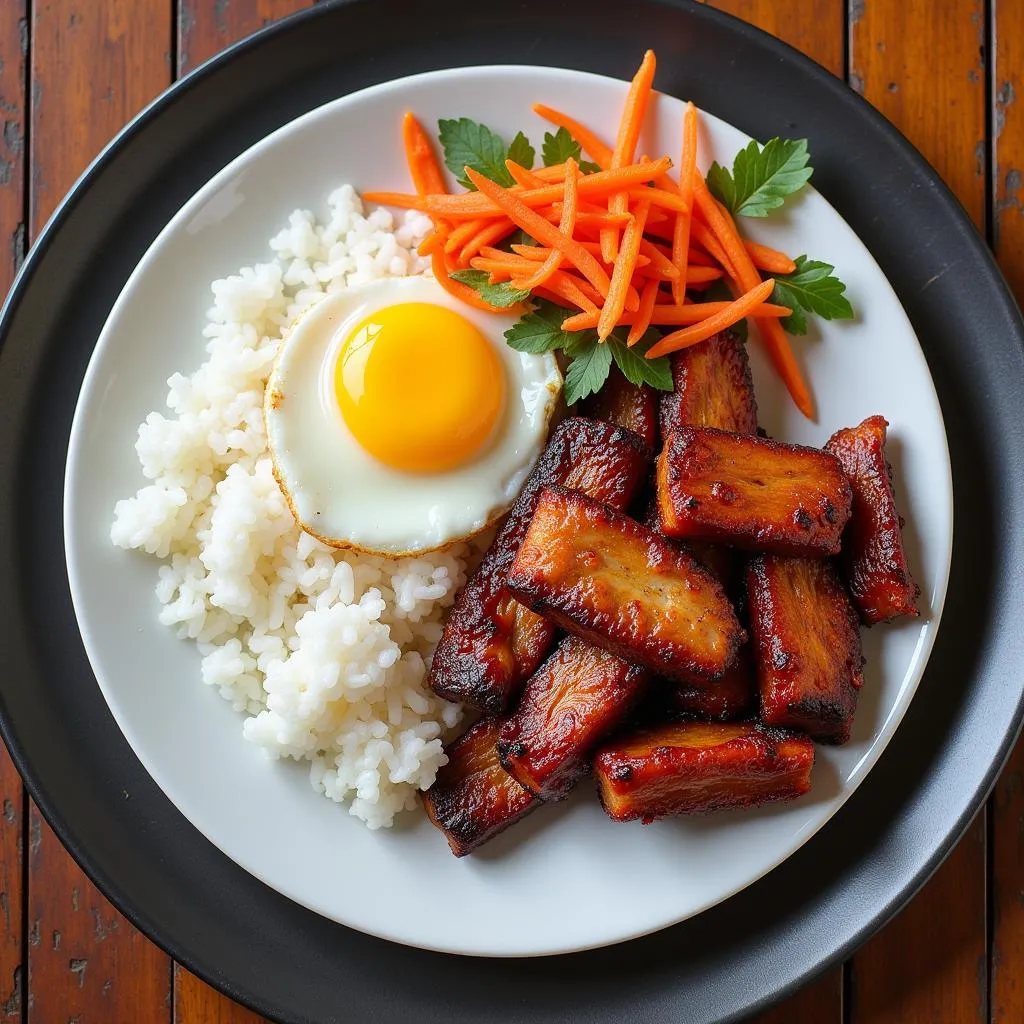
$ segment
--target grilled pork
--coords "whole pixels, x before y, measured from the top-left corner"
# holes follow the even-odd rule
[[[452,852],[458,857],[465,856],[534,809],[540,802],[501,768],[496,747],[500,722],[496,719],[484,717],[445,749],[450,761],[439,770],[435,783],[422,796],[428,818],[445,834]]]
[[[682,427],[670,434],[657,465],[657,492],[662,529],[668,536],[730,544],[745,549],[780,554],[821,556],[838,553],[842,531],[849,518],[852,498],[850,486],[836,457],[813,448],[782,444],[765,438],[737,435],[714,429]]]
[[[885,458],[887,422],[882,416],[871,416],[856,427],[837,431],[824,447],[840,461],[852,486],[853,496],[852,515],[843,538],[841,565],[855,605],[863,622],[869,626],[903,616],[918,616],[916,602],[920,591],[909,571],[902,538],[902,522],[896,510],[891,469]]]
[[[673,353],[670,358],[675,390],[660,395],[660,419],[662,436],[666,438],[679,426],[711,427],[743,434],[754,434],[757,430],[757,408],[745,345],[735,332],[723,332],[702,343]]]
[[[753,806],[797,797],[809,791],[815,750],[810,740],[751,722],[732,723],[685,722],[670,724],[612,741],[600,749],[595,757],[594,770],[602,803],[609,816],[618,821],[642,819],[646,824],[660,817]]]
[[[571,635],[562,640],[539,670],[527,681],[517,711],[502,723],[497,747],[503,767],[522,785],[545,800],[563,799],[578,780],[589,771],[589,757],[597,743],[617,726],[641,692],[647,679],[646,671]]]
[[[562,488],[547,488],[542,495],[522,544],[507,577],[508,586],[516,598],[570,632],[623,658],[675,679],[717,678],[729,667],[745,635],[719,583],[689,555],[639,523],[579,493]]]
[[[748,606],[761,706],[761,718],[768,724],[799,729],[820,742],[841,743],[848,741],[861,684],[863,662],[856,614],[830,560],[765,556],[753,559],[747,569]]]
[[[470,578],[454,603],[433,657],[428,682],[438,695],[496,714],[503,712],[526,680],[537,668],[554,642],[555,626],[518,603],[505,587],[505,577],[527,529],[541,491],[552,483],[580,490],[613,507],[626,507],[645,478],[648,454],[639,435],[608,423],[573,417],[562,421],[552,432],[550,440],[476,572]]]
[[[678,684],[671,695],[670,704],[676,711],[700,719],[715,721],[727,721],[741,718],[752,713],[756,704],[756,683],[749,646],[745,643],[739,650],[735,660],[723,676],[709,683],[691,684]]]
[[[594,419],[613,423],[626,428],[639,435],[653,454],[657,442],[658,424],[658,397],[653,388],[646,384],[638,386],[630,383],[617,368],[613,367],[607,381],[600,391],[584,400],[582,407],[583,414]]]

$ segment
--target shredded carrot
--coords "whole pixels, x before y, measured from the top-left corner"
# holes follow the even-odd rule
[[[474,289],[450,278],[448,269],[445,263],[443,253],[436,249],[431,256],[433,275],[442,288],[454,297],[476,308],[491,312],[508,312],[484,301]]]
[[[719,207],[699,174],[693,175],[695,204],[700,209],[737,274],[736,281],[739,286],[748,291],[759,276],[730,216]],[[777,320],[754,318],[762,339],[774,366],[798,408],[810,419],[814,413],[814,403],[783,329]]]
[[[431,141],[411,111],[405,113],[402,126],[404,147],[414,187],[420,195],[446,192],[447,188],[444,175],[434,153]]]
[[[470,260],[486,245],[492,245],[496,242],[500,242],[505,236],[511,234],[515,229],[513,224],[503,219],[490,222],[487,226],[480,229],[462,248],[457,262],[461,268],[468,265]]]
[[[566,174],[564,179],[565,189],[562,213],[558,229],[567,241],[572,239],[575,228],[577,213],[577,202],[578,166],[575,160],[570,157],[567,162]],[[564,255],[561,249],[552,246],[552,250],[540,267],[522,286],[531,290],[547,282],[554,273],[560,268]]]
[[[555,300],[561,299],[568,302],[586,312],[592,312],[595,316],[599,315],[598,305],[573,276],[564,272],[559,271],[552,275],[544,285],[538,288],[538,293],[550,299]]]
[[[657,246],[646,240],[642,240],[640,246],[640,253],[650,259],[652,268],[658,271],[663,278],[674,279],[678,273],[676,266]]]
[[[692,102],[688,102],[683,116],[683,139],[680,166],[680,179],[679,188],[680,198],[691,208],[685,213],[677,213],[672,236],[672,262],[679,273],[672,283],[672,294],[676,303],[682,305],[685,299],[692,214],[693,190],[692,182],[696,167],[697,129],[697,111]]]
[[[796,271],[796,263],[784,253],[764,245],[748,241],[743,242],[754,265],[759,270],[778,275],[787,275]]]
[[[538,241],[560,250],[567,260],[579,269],[584,276],[603,296],[607,296],[611,279],[595,258],[574,239],[565,237],[560,231],[529,207],[522,199],[471,169],[467,168],[466,174],[483,196],[490,200],[517,225]],[[578,183],[579,189],[587,181],[598,176],[592,174]]]
[[[463,245],[479,231],[486,227],[491,220],[490,218],[480,218],[464,222],[453,228],[449,233],[443,250],[448,254],[460,251]]]
[[[641,293],[639,307],[635,315],[635,320],[627,335],[627,346],[631,347],[639,341],[650,326],[651,320],[659,289],[659,282],[655,279],[650,279],[644,287]]]
[[[598,326],[598,336],[600,341],[604,341],[612,331],[617,320],[624,310],[627,290],[633,276],[650,205],[649,201],[641,200],[634,212],[634,217],[623,233],[622,244],[615,262],[608,295],[603,306]]]
[[[536,103],[533,107],[534,112],[557,127],[565,128],[580,145],[583,151],[602,169],[607,169],[611,166],[612,156],[612,148],[599,139],[597,135],[581,123],[561,112],[544,104]]]
[[[449,234],[443,228],[439,228],[426,237],[422,243],[417,247],[417,254],[424,257],[431,255],[437,249],[443,249]]]
[[[515,183],[525,188],[533,188],[542,187],[549,182],[564,179],[564,174],[557,178],[544,178],[510,159],[506,159],[505,165]]]
[[[651,92],[656,66],[655,56],[653,50],[648,50],[631,82],[617,132],[615,145],[611,157],[610,170],[617,170],[633,161],[640,132]],[[614,262],[618,251],[618,231],[613,228],[603,228],[600,239],[605,262]],[[619,213],[627,211],[628,197],[616,194],[609,199],[609,213]]]
[[[512,251],[519,255],[538,262],[543,262],[549,256],[552,251],[551,247],[513,244],[511,247]],[[600,246],[598,242],[590,240],[582,240],[578,243],[592,254],[599,257],[600,253]],[[644,269],[651,263],[650,259],[643,254],[637,257],[637,269]],[[492,253],[481,249],[482,254],[491,257]],[[492,252],[500,252],[499,249]]]
[[[737,272],[710,228],[695,216],[691,219],[691,236],[694,242],[703,248],[725,271],[733,280],[737,280]],[[695,213],[697,208],[695,203]]]
[[[774,280],[770,278],[762,282],[733,302],[728,304],[726,309],[698,323],[671,333],[661,338],[647,353],[647,358],[655,358],[693,345],[706,340],[715,334],[733,325],[748,315],[752,309],[766,301],[774,288]]]
[[[606,212],[595,212],[583,210],[577,210],[576,224],[594,227],[600,227],[610,225],[618,227],[622,227],[629,223],[630,214],[610,214]],[[552,205],[552,217],[560,216],[563,203],[557,202]]]
[[[733,303],[726,301],[714,301],[701,303],[690,303],[680,306],[673,303],[655,303],[651,311],[650,326],[681,326],[699,323],[729,308]],[[582,313],[565,320],[562,325],[564,330],[573,331],[596,328],[599,311],[591,313]],[[769,303],[760,303],[746,315],[778,319],[790,315],[791,311],[788,307]],[[615,326],[635,325],[641,314],[637,312],[623,312]]]

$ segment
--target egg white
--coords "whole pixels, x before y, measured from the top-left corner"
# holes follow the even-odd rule
[[[300,317],[284,338],[265,391],[264,416],[276,478],[299,525],[328,545],[396,557],[439,549],[484,530],[510,507],[542,448],[563,381],[554,356],[517,353],[506,344],[502,335],[518,317],[476,310],[449,296],[432,277],[382,279],[327,296]],[[495,349],[506,373],[506,400],[503,416],[489,445],[465,465],[439,473],[407,473],[388,466],[369,455],[349,431],[335,397],[335,369],[341,347],[354,327],[369,314],[385,306],[421,301],[451,308],[475,325]],[[443,344],[443,339],[424,338],[424,344]]]

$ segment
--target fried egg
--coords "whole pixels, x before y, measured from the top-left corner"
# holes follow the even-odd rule
[[[510,506],[541,450],[563,381],[554,356],[520,353],[507,346],[502,335],[518,317],[472,309],[450,296],[430,277],[380,280],[329,295],[302,315],[286,335],[266,387],[264,413],[276,478],[300,526],[327,544],[395,557],[438,549],[482,531]]]

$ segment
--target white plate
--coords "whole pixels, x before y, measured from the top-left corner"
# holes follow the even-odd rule
[[[240,156],[197,193],[161,233],[125,286],[93,353],[76,412],[68,458],[65,504],[67,562],[75,607],[92,668],[119,727],[150,774],[191,823],[242,867],[302,905],[357,929],[418,947],[480,955],[538,955],[584,949],[634,937],[693,916],[755,881],[800,847],[840,808],[879,757],[913,697],[933,642],[946,589],[952,538],[952,495],[949,460],[941,414],[923,354],[898,300],[870,254],[830,205],[812,189],[766,220],[744,222],[751,237],[835,264],[860,315],[855,323],[820,323],[797,345],[818,400],[821,424],[809,423],[794,409],[754,343],[751,348],[762,425],[779,438],[820,445],[835,429],[879,412],[890,421],[891,451],[911,566],[922,587],[921,620],[865,632],[866,680],[851,742],[843,748],[819,748],[812,793],[790,805],[640,826],[610,823],[586,783],[565,804],[542,809],[471,857],[458,861],[422,815],[407,814],[393,830],[372,832],[310,788],[304,767],[270,762],[241,736],[241,718],[200,679],[198,651],[157,623],[154,560],[113,548],[108,537],[114,503],[143,484],[133,447],[137,423],[163,403],[168,375],[199,365],[210,281],[270,256],[266,241],[299,205],[323,211],[329,191],[345,180],[360,188],[409,189],[400,144],[400,117],[411,108],[430,126],[440,117],[471,116],[509,137],[522,128],[538,145],[547,126],[529,109],[534,101],[550,102],[611,134],[626,89],[622,82],[579,73],[529,67],[491,67],[437,72],[388,83],[327,104],[287,125]],[[675,154],[680,146],[681,102],[659,96],[640,151]],[[700,162],[730,160],[748,137],[707,115]]]

